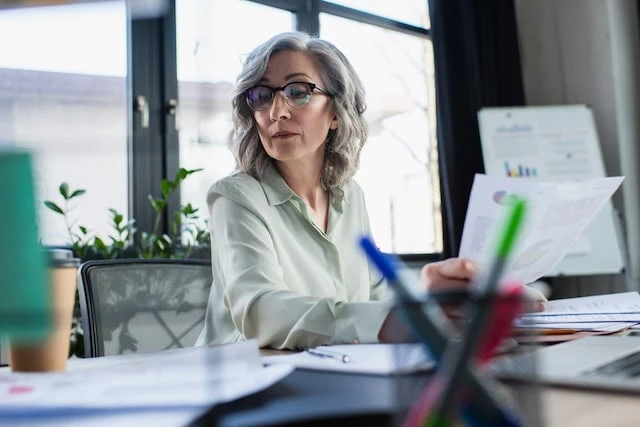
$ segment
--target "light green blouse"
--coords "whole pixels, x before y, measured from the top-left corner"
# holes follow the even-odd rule
[[[328,344],[376,342],[378,332],[390,308],[383,300],[386,285],[358,247],[358,237],[371,231],[361,188],[354,181],[331,193],[327,233],[317,227],[308,213],[304,201],[291,190],[276,170],[272,167],[261,182],[241,171],[216,182],[208,192],[212,251],[213,282],[203,330],[195,345],[220,344],[255,338],[261,346],[293,349]]]

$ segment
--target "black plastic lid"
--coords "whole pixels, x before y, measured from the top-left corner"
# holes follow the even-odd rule
[[[73,267],[77,268],[80,264],[80,259],[73,256],[73,251],[69,249],[55,248],[51,248],[46,250],[49,262],[49,266],[52,267],[62,268],[67,267]]]

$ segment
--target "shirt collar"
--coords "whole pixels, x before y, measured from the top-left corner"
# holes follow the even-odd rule
[[[294,191],[289,187],[273,165],[270,165],[260,183],[267,198],[268,202],[271,206],[282,204],[286,202],[296,195]],[[337,211],[343,212],[344,203],[346,202],[345,191],[344,186],[331,190],[330,195],[330,202]]]
[[[273,165],[270,165],[267,170],[261,182],[260,183],[266,196],[270,206],[278,205],[284,203],[293,197],[295,194],[286,183],[282,177],[277,171]]]

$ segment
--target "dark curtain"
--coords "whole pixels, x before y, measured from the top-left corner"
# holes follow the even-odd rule
[[[475,173],[484,173],[477,117],[477,112],[483,107],[524,105],[524,98],[514,5],[514,0],[428,0],[434,51],[440,176],[441,180],[442,209],[444,228],[444,256],[455,256],[458,252],[469,195]]]

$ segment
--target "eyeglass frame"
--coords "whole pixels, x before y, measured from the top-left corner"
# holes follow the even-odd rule
[[[309,104],[312,98],[313,94],[316,89],[321,93],[331,99],[334,97],[330,93],[316,84],[311,82],[301,81],[292,81],[280,87],[273,87],[262,84],[252,86],[245,91],[246,95],[245,99],[247,104],[252,111],[265,111],[271,108],[274,102],[275,96],[278,91],[282,91],[284,95],[285,101],[289,106],[296,109],[301,108]],[[293,105],[288,102],[289,98],[285,93],[285,88],[293,84],[302,84],[307,86],[311,89],[309,101],[308,101],[303,105]],[[271,90],[271,102],[267,108],[257,110],[252,107],[249,101],[249,92],[253,89],[259,87],[263,87],[267,88]]]

